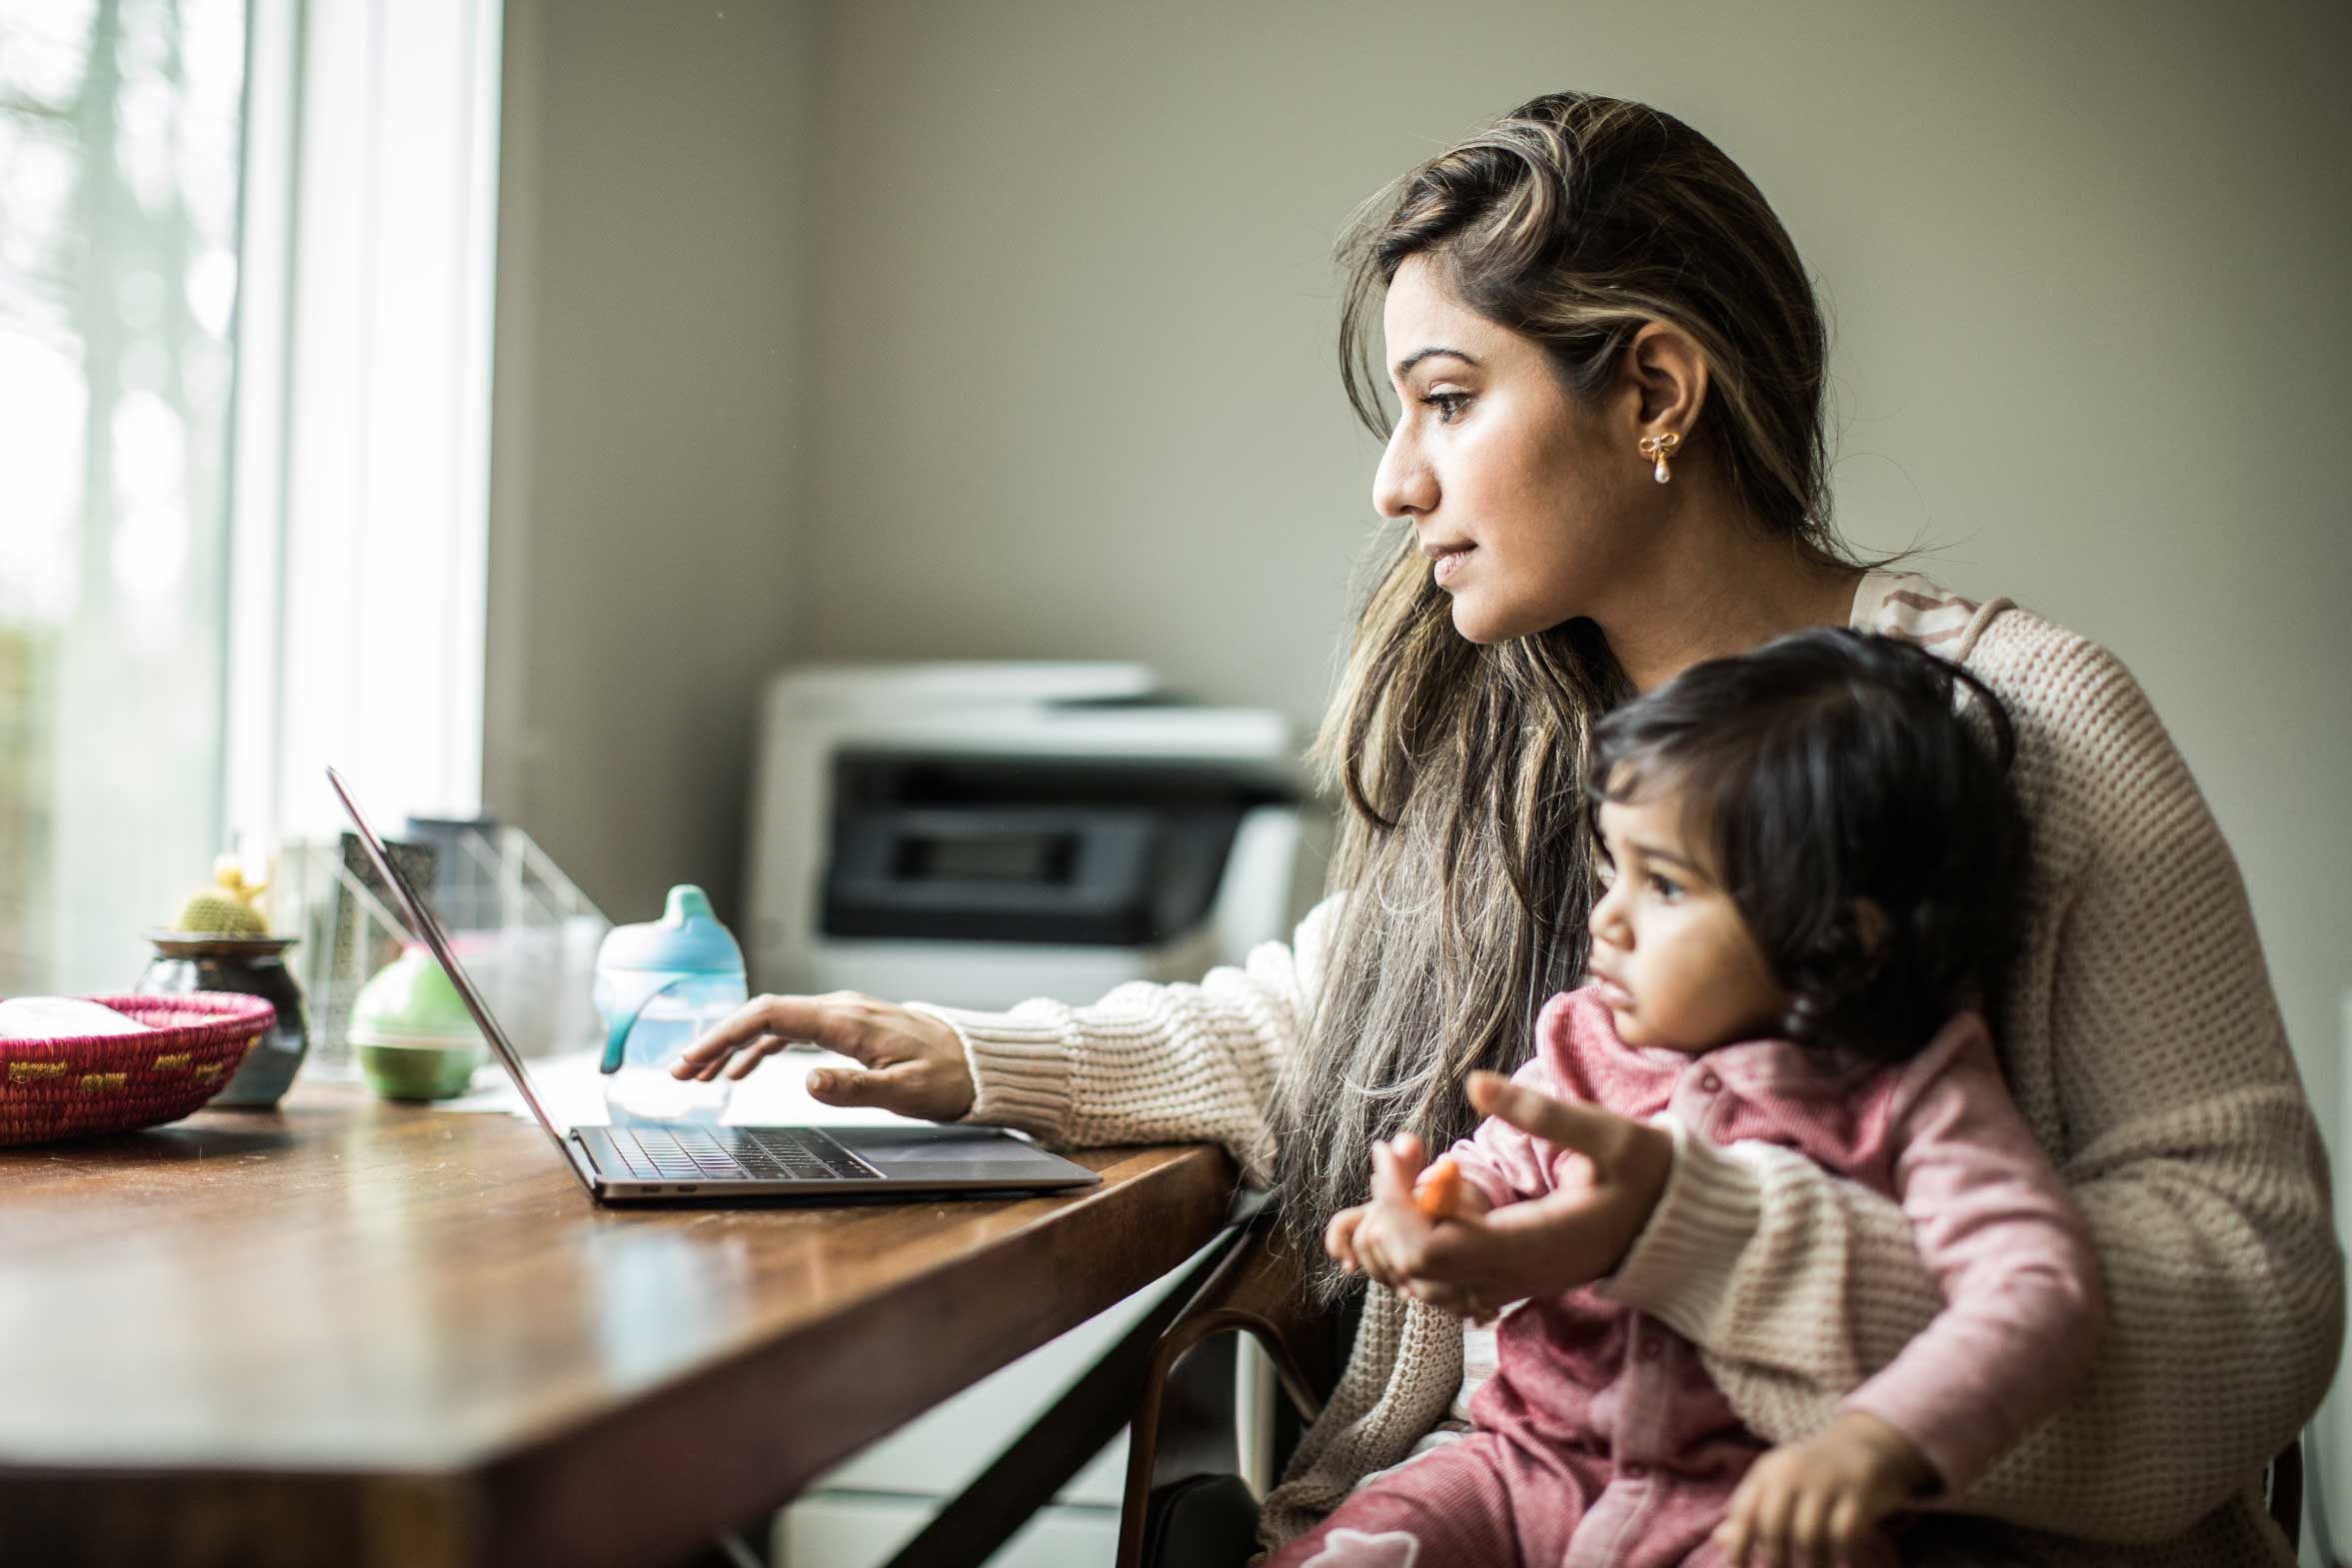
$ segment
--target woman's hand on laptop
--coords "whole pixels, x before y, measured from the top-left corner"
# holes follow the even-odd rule
[[[817,1069],[809,1074],[809,1093],[824,1103],[842,1106],[876,1106],[904,1115],[951,1122],[971,1110],[975,1089],[961,1040],[952,1026],[937,1018],[851,991],[818,996],[763,995],[752,999],[685,1049],[673,1070],[677,1077],[712,1081],[723,1071],[737,1080],[751,1072],[763,1058],[804,1040],[853,1059],[857,1067]]]

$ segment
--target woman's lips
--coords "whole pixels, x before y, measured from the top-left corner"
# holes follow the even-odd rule
[[[1436,584],[1442,586],[1458,573],[1465,558],[1476,547],[1464,546],[1442,553],[1436,558],[1433,570],[1433,579]]]
[[[1632,1003],[1631,995],[1618,982],[1603,975],[1589,973],[1588,977],[1596,989],[1601,1000],[1613,1009],[1630,1010]]]

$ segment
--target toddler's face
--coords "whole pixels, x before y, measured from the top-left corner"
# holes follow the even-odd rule
[[[1602,802],[1598,812],[1599,831],[1610,869],[1608,889],[1592,910],[1589,974],[1599,985],[1622,1038],[1628,1043],[1694,1052],[1774,1032],[1787,1000],[1730,894],[1716,882],[1703,847],[1686,842],[1678,795],[1662,793],[1636,803]]]

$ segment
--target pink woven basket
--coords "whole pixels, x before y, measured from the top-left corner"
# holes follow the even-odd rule
[[[149,1025],[151,1032],[123,1035],[0,1041],[0,1144],[21,1144],[125,1130],[173,1121],[196,1110],[224,1086],[251,1047],[275,1020],[273,1004],[254,996],[218,992],[196,992],[177,995],[102,995],[87,997]]]

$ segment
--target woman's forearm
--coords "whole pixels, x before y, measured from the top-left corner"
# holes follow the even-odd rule
[[[1262,942],[1242,965],[1214,968],[1198,984],[1130,983],[1083,1007],[1041,998],[998,1013],[914,1003],[909,1006],[952,1024],[964,1045],[977,1093],[967,1120],[1020,1128],[1050,1140],[1078,1145],[1186,1140],[1218,1141],[1232,1152],[1253,1185],[1266,1180],[1271,1153],[1270,1110],[1277,1072],[1304,1028],[1304,1011],[1338,901],[1334,895],[1311,910],[1289,943]]]

